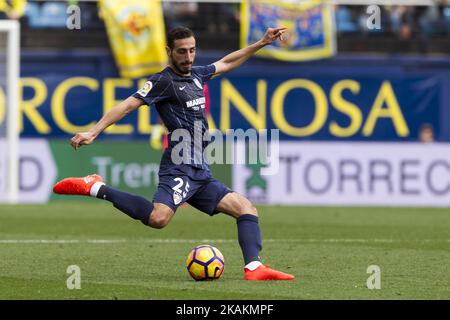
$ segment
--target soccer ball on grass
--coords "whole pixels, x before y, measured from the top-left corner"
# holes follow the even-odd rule
[[[189,273],[195,281],[214,280],[220,278],[224,270],[224,258],[221,252],[216,248],[212,246],[208,245],[199,245],[191,250],[186,261],[186,267]]]

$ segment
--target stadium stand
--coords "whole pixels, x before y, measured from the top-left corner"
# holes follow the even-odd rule
[[[66,12],[66,4],[59,2],[46,2],[41,6],[40,13],[40,17],[42,26],[49,28],[65,28],[66,26],[67,15]]]
[[[381,29],[368,31],[366,27],[367,6],[358,6],[336,5],[336,20],[338,35],[338,46],[339,52],[370,52],[389,53],[393,52],[416,53],[448,53],[450,49],[450,4],[445,1],[436,0],[432,6],[381,6]],[[54,1],[29,1],[26,9],[22,34],[22,43],[24,48],[52,47],[57,49],[74,48],[81,46],[85,48],[108,48],[103,22],[98,16],[97,5],[95,1],[79,2],[82,14],[82,25],[89,29],[89,32],[74,32],[65,28],[66,8],[66,3]],[[167,29],[181,25],[188,26],[195,31],[199,40],[205,44],[203,50],[232,50],[239,47],[239,29],[240,25],[239,4],[235,3],[180,3],[164,2],[165,23]],[[47,29],[45,40],[40,36],[39,29]]]

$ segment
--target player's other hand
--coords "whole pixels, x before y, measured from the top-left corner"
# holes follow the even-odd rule
[[[287,29],[286,27],[283,27],[279,28],[268,28],[266,32],[261,40],[264,44],[264,45],[268,45],[271,44],[278,39],[283,40],[283,33],[285,33]]]
[[[95,137],[96,136],[94,136],[88,132],[80,132],[82,133],[77,133],[71,140],[71,146],[76,150],[83,145],[88,145],[92,143],[94,141]]]

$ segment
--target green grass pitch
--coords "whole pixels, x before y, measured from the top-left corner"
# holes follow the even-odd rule
[[[249,282],[243,280],[242,256],[237,240],[236,222],[224,214],[210,217],[191,208],[181,208],[167,227],[161,230],[150,229],[120,213],[109,204],[93,201],[83,202],[55,202],[45,205],[0,206],[0,299],[248,299],[450,299],[450,213],[449,209],[349,208],[324,207],[320,208],[300,207],[259,206],[260,222],[263,238],[263,262],[296,276],[295,281],[275,282]],[[219,248],[225,256],[225,272],[219,280],[208,282],[194,282],[183,265],[189,251],[194,246],[206,242]],[[81,289],[69,290],[66,285],[68,265],[78,265],[81,271]],[[368,290],[367,279],[372,275],[366,271],[370,265],[378,265],[381,271],[381,289]]]

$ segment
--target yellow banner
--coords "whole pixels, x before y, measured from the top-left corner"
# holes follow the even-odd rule
[[[335,55],[335,38],[333,5],[329,1],[321,0],[311,0],[288,2],[284,2],[277,0],[243,0],[241,6],[241,48],[259,40],[264,34],[267,28],[284,27],[288,29],[283,41],[277,41],[272,44],[265,47],[257,52],[257,55],[286,61],[300,61],[326,58]]]
[[[107,31],[117,66],[122,77],[131,78],[144,77],[159,71],[164,68],[167,63],[167,56],[165,51],[166,41],[162,7],[160,0],[100,0],[99,3],[100,14],[104,20]]]

